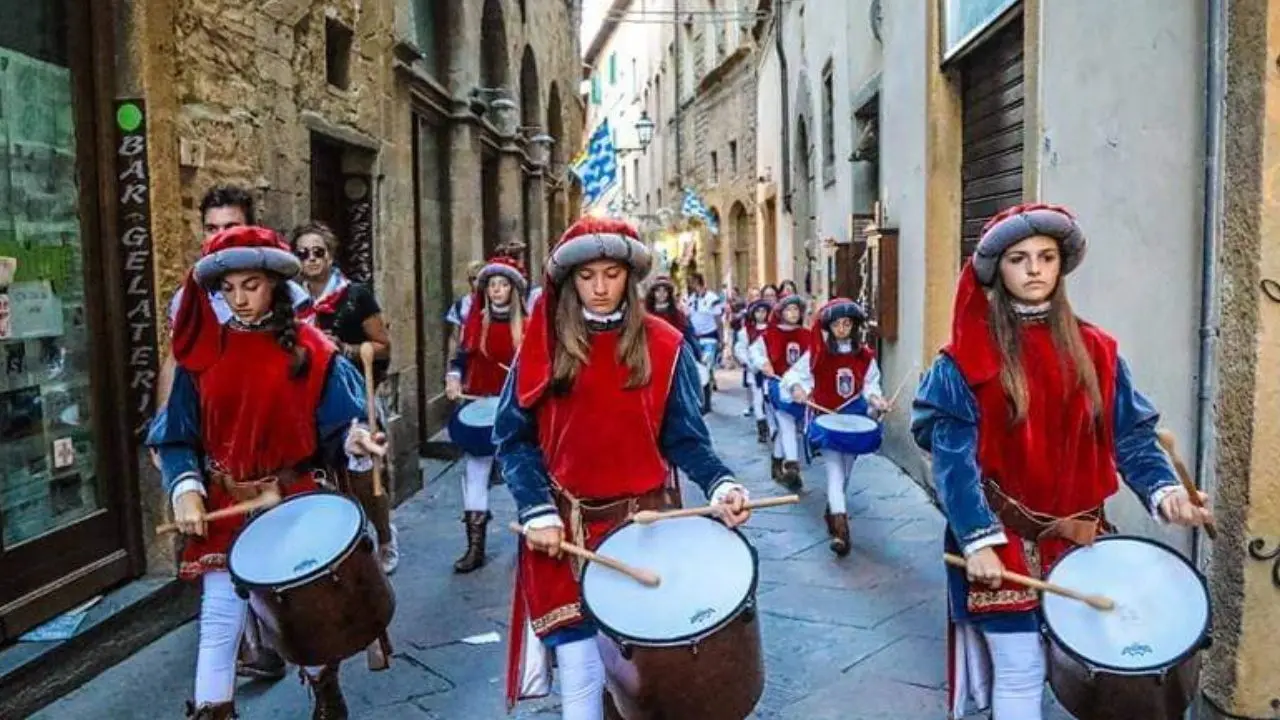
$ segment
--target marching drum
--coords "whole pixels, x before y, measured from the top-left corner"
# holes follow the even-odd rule
[[[581,578],[584,608],[606,638],[602,643],[607,666],[623,668],[611,678],[611,691],[622,715],[629,720],[649,718],[697,718],[701,720],[743,720],[756,705],[764,688],[764,665],[755,602],[758,563],[754,549],[739,532],[705,516],[663,520],[649,525],[630,523],[611,532],[597,549],[599,553],[658,572],[662,580],[658,587],[647,587],[606,567],[587,562]]]
[[[286,659],[299,665],[318,666],[343,660],[362,651],[385,633],[395,609],[394,593],[373,552],[375,544],[365,529],[365,516],[359,504],[346,496],[320,492],[292,496],[250,520],[238,534],[228,555],[228,569],[239,594],[248,597],[265,630]]]
[[[783,398],[779,379],[770,377],[767,381],[767,396],[771,405],[779,412],[784,412],[798,419],[803,419],[806,411],[806,405],[791,401],[790,397]]]
[[[1074,716],[1087,720],[1179,720],[1196,694],[1200,650],[1208,646],[1211,610],[1206,581],[1182,555],[1146,538],[1113,535],[1100,538],[1092,546],[1070,549],[1053,568],[1045,580],[1088,593],[1104,594],[1116,601],[1116,609],[1104,613],[1070,598],[1046,594],[1042,601],[1043,615],[1049,638],[1049,681],[1059,702]]]
[[[881,424],[867,416],[858,414],[823,414],[814,418],[808,429],[809,439],[815,446],[842,453],[862,455],[876,452],[881,446],[883,431]]]
[[[449,434],[452,441],[464,452],[475,457],[486,457],[494,455],[495,449],[492,440],[492,434],[498,403],[498,397],[485,397],[466,404],[456,410],[449,423]]]

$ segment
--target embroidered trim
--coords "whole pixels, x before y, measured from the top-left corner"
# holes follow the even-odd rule
[[[995,535],[1004,532],[1004,528],[998,523],[989,527],[973,531],[960,539],[960,545],[967,545],[972,543]]]
[[[1027,589],[1003,589],[991,591],[975,590],[970,591],[967,603],[970,612],[978,612],[994,610],[1015,610],[1024,603],[1030,603],[1033,607],[1038,599],[1036,591]]]
[[[578,620],[581,616],[581,602],[575,602],[554,609],[537,618],[531,620],[531,625],[536,634],[540,637],[567,623]]]
[[[184,580],[193,580],[202,576],[205,572],[221,570],[225,570],[227,565],[227,557],[225,553],[215,553],[202,556],[194,561],[184,561],[179,564],[179,577]]]

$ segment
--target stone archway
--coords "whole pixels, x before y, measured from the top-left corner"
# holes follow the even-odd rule
[[[510,88],[510,68],[505,20],[500,0],[485,0],[481,22],[481,34],[480,81],[482,86],[488,88]]]
[[[779,279],[792,279],[802,293],[812,293],[812,270],[810,266],[808,253],[815,233],[814,220],[815,192],[813,130],[813,105],[809,82],[806,74],[801,72],[797,83],[795,111],[795,145],[793,151],[792,213],[793,227],[791,242],[792,269],[789,277]]]
[[[551,150],[551,159],[550,170],[553,176],[552,184],[547,195],[548,245],[554,244],[567,228],[568,218],[567,175],[567,142],[561,97],[558,82],[552,81],[549,88],[546,109],[546,124],[547,132],[554,140]]]
[[[730,210],[728,232],[731,239],[732,257],[732,273],[731,284],[737,287],[745,294],[748,288],[754,284],[754,280],[750,260],[750,248],[754,241],[755,237],[746,208],[741,201],[736,201]]]
[[[521,259],[527,266],[536,258],[541,258],[544,232],[541,177],[521,172],[521,221],[523,248]],[[532,47],[526,44],[521,60],[519,79],[519,95],[521,135],[527,140],[543,132],[541,93],[536,60]]]

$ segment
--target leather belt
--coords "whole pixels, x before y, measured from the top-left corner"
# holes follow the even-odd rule
[[[992,509],[1006,528],[1021,537],[1030,540],[1055,537],[1064,539],[1076,545],[1091,546],[1098,535],[1111,533],[1115,530],[1106,520],[1102,506],[1066,517],[1059,517],[1031,510],[1021,503],[1005,494],[994,480],[984,477],[983,484],[984,493]]]
[[[300,475],[311,472],[311,469],[285,468],[256,478],[246,480],[236,479],[232,475],[216,469],[210,469],[208,476],[211,482],[218,484],[237,502],[243,502],[254,499],[270,489],[281,495],[298,480]]]

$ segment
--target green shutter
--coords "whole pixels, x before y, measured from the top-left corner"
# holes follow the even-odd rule
[[[591,100],[592,104],[599,105],[601,102],[602,97],[601,90],[601,85],[599,77],[593,75],[591,89]]]
[[[608,62],[608,68],[609,82],[610,86],[616,85],[617,80],[616,53],[611,53]]]

